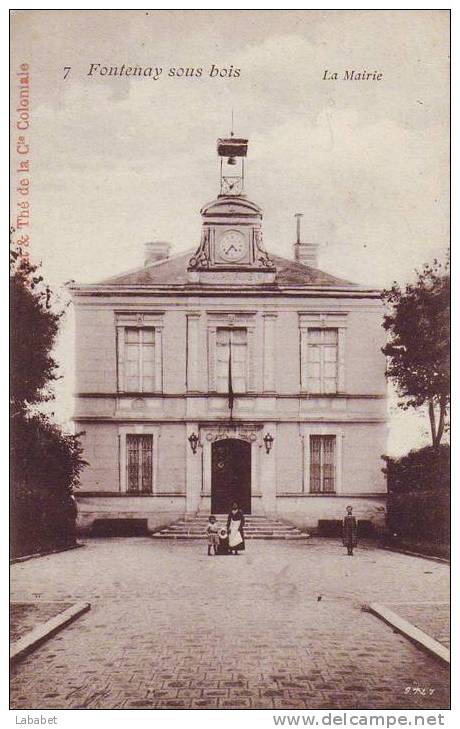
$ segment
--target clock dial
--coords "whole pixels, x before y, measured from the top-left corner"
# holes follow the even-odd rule
[[[219,254],[224,261],[235,262],[243,258],[246,252],[246,241],[243,235],[237,231],[229,231],[221,238],[219,245]]]
[[[242,181],[241,177],[233,176],[222,176],[222,188],[221,192],[224,194],[240,194],[242,189]]]

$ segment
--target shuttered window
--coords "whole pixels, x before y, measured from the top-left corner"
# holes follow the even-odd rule
[[[224,393],[228,393],[229,381],[229,367],[230,345],[231,342],[232,374],[232,388],[235,393],[246,393],[248,388],[247,381],[248,380],[247,371],[248,364],[247,357],[247,330],[243,328],[223,328],[218,327],[216,333],[216,386],[217,392]]]
[[[155,332],[154,328],[146,328],[124,327],[124,357],[125,391],[130,392],[152,392],[155,388]]]
[[[338,330],[330,328],[314,329],[316,328],[308,328],[307,364],[307,384],[308,392],[314,393],[325,394],[336,393],[338,390]]]
[[[334,493],[336,480],[336,436],[332,435],[310,435],[310,493]]]
[[[152,467],[153,435],[127,435],[127,491],[131,493],[152,493]]]

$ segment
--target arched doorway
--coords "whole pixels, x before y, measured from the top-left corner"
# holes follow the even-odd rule
[[[230,438],[214,442],[212,446],[211,469],[212,478],[211,487],[211,509],[212,513],[220,514],[227,513],[230,509],[233,501],[237,501],[245,514],[251,513],[251,444],[242,440]]]

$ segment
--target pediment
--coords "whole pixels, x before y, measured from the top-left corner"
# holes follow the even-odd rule
[[[244,196],[225,196],[223,195],[203,206],[200,212],[203,217],[226,216],[230,217],[235,216],[239,216],[262,217],[262,209],[255,203],[249,200]]]

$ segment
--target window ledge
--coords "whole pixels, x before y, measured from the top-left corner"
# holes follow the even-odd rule
[[[357,493],[347,492],[317,492],[313,493],[309,492],[304,492],[294,493],[290,492],[288,493],[277,493],[275,496],[285,498],[294,498],[331,497],[352,499],[361,498],[365,499],[372,498],[387,498],[387,492],[373,492],[365,493],[361,492]]]
[[[335,492],[317,492],[313,493],[309,492],[299,492],[297,493],[288,492],[284,493],[277,493],[276,496],[285,498],[286,497],[290,498],[319,497],[334,497],[338,495],[342,495]]]
[[[251,493],[251,498],[262,498],[264,494],[260,493]],[[201,492],[200,496],[202,497],[206,497],[210,498],[212,496],[211,492]]]
[[[181,492],[148,493],[129,492],[111,491],[83,491],[77,490],[73,493],[76,497],[80,496],[89,497],[118,497],[125,498],[129,497],[140,498],[173,497],[181,497],[185,498],[185,493]]]

